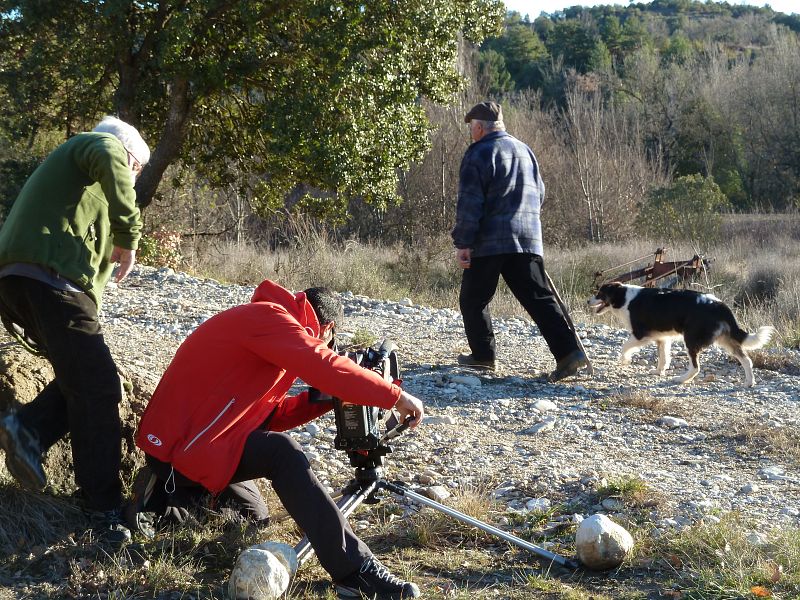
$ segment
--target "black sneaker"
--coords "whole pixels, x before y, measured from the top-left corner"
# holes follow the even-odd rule
[[[420,590],[416,584],[404,581],[390,573],[388,569],[378,561],[374,556],[364,562],[358,571],[335,583],[336,592],[340,598],[368,598],[372,600],[379,599],[395,599],[416,598],[420,596]]]
[[[47,481],[42,462],[42,454],[38,440],[35,434],[22,425],[14,413],[10,412],[0,420],[0,445],[5,451],[5,464],[10,474],[24,487],[40,491],[45,488]]]
[[[106,511],[94,511],[90,512],[91,529],[93,533],[99,541],[115,549],[119,549],[131,541],[131,532],[124,521],[121,509],[114,509]]]
[[[148,510],[148,503],[152,496],[158,480],[148,465],[144,465],[136,474],[132,487],[132,496],[129,502],[123,507],[122,512],[125,522],[132,532],[138,533],[151,540],[155,535],[155,514],[152,510]]]
[[[572,352],[558,361],[557,368],[548,376],[548,381],[553,383],[576,374],[578,370],[587,367],[589,363],[587,358],[583,351],[577,349]]]
[[[494,359],[477,359],[471,354],[460,354],[457,359],[458,364],[464,366],[475,368],[477,369],[494,370],[496,365]]]

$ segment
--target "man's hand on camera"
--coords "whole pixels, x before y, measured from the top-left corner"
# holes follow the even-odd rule
[[[424,411],[422,401],[402,390],[401,394],[394,407],[400,413],[400,422],[403,423],[409,415],[414,419],[409,422],[409,427],[414,428],[420,424],[424,417]]]

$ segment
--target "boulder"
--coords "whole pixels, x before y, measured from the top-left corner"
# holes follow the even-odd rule
[[[238,558],[230,576],[228,587],[228,595],[231,600],[275,600],[283,595],[289,585],[291,579],[298,567],[297,557],[292,546],[275,542],[267,542],[252,546],[244,550]]]
[[[633,547],[633,539],[629,532],[606,516],[599,513],[583,520],[577,529],[575,541],[577,556],[584,565],[593,570],[608,570],[619,566]]]

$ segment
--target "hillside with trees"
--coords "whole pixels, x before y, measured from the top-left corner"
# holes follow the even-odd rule
[[[416,244],[439,236],[452,226],[459,162],[469,140],[461,119],[467,106],[486,97],[502,101],[509,131],[533,147],[540,160],[548,189],[545,217],[549,243],[566,244],[624,239],[643,231],[638,217],[672,189],[687,190],[685,177],[715,191],[714,211],[783,211],[796,209],[800,190],[800,17],[763,8],[688,0],[663,0],[619,6],[576,7],[532,18],[508,12],[495,0],[472,0],[404,3],[402,11],[392,2],[320,4],[309,0],[279,6],[265,2],[236,3],[208,0],[149,2],[0,2],[0,197],[8,207],[22,182],[46,152],[71,134],[89,128],[103,113],[115,113],[139,126],[155,149],[136,190],[150,231],[167,230],[189,239],[220,238],[279,244],[287,215],[310,215],[336,237]]]

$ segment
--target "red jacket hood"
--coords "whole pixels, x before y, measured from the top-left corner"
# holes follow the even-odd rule
[[[320,332],[320,324],[315,311],[308,301],[304,292],[293,293],[272,281],[265,279],[255,290],[250,302],[269,302],[281,305],[303,326],[312,337],[318,337]]]

